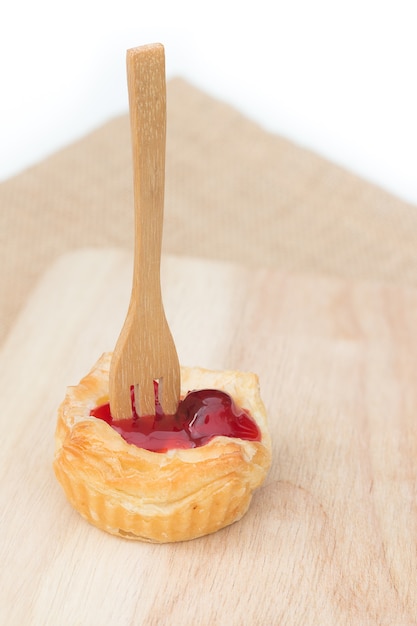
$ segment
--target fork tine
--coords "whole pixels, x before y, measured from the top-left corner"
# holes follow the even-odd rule
[[[115,370],[115,376],[110,376],[109,383],[109,396],[111,400],[111,414],[116,419],[121,419],[129,417],[132,415],[132,407],[130,389],[130,385],[123,375],[123,369],[120,367]]]
[[[175,414],[178,407],[178,401],[180,394],[180,384],[179,369],[172,369],[167,370],[164,376],[159,379],[158,398],[165,414]]]
[[[118,394],[116,402],[114,408],[111,409],[111,412],[114,418],[119,419],[126,418],[132,416],[132,408],[130,390],[128,387],[122,394]]]
[[[135,401],[136,413],[140,416],[144,416],[155,415],[155,397],[153,380],[150,376],[144,381],[140,381],[140,383],[135,385],[134,391],[135,397]]]

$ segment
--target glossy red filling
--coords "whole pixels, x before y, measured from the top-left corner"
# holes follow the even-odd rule
[[[204,445],[216,436],[220,435],[254,441],[260,441],[261,435],[260,430],[248,412],[237,407],[230,395],[220,390],[207,389],[189,392],[179,404],[177,411],[174,415],[165,415],[158,401],[156,387],[156,414],[151,416],[138,416],[135,408],[134,397],[132,389],[132,417],[120,420],[114,420],[111,415],[109,403],[104,404],[90,411],[90,415],[105,421],[129,443],[154,452],[165,452],[170,449],[181,448],[192,448]]]

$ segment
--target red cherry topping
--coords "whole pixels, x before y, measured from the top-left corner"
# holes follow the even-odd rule
[[[216,436],[226,436],[256,441],[260,441],[261,437],[260,431],[249,412],[236,406],[230,395],[220,390],[206,389],[189,392],[179,404],[176,414],[172,415],[165,415],[158,401],[156,385],[156,414],[151,416],[138,416],[135,409],[133,390],[132,391],[132,417],[120,420],[113,420],[108,402],[90,411],[90,415],[105,421],[129,443],[154,452],[165,452],[170,449],[181,448],[191,448],[201,446],[207,443]]]

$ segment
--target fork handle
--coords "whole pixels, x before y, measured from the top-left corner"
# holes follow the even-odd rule
[[[152,44],[128,50],[126,55],[133,165],[133,185],[135,216],[135,244],[132,295],[137,305],[145,307],[141,310],[154,316],[161,307],[160,267],[164,203],[166,129],[166,88],[164,47],[160,44]]]

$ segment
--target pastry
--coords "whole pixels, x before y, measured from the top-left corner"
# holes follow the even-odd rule
[[[101,411],[108,401],[108,384],[111,353],[105,353],[77,386],[68,388],[66,396],[59,409],[56,429],[54,471],[69,501],[80,514],[94,525],[112,534],[128,538],[160,543],[187,540],[214,532],[240,519],[248,509],[253,492],[264,481],[271,462],[271,445],[264,406],[260,396],[258,380],[256,374],[233,371],[214,371],[201,368],[181,367],[181,398],[193,390],[213,390],[217,402],[219,393],[225,392],[237,408],[239,426],[225,426],[229,436],[210,434],[207,417],[201,419],[200,427],[187,434],[180,428],[178,433],[160,434],[168,440],[161,444],[149,443],[150,450],[128,442],[130,436],[117,431],[116,426]],[[241,438],[247,430],[250,440]]]

